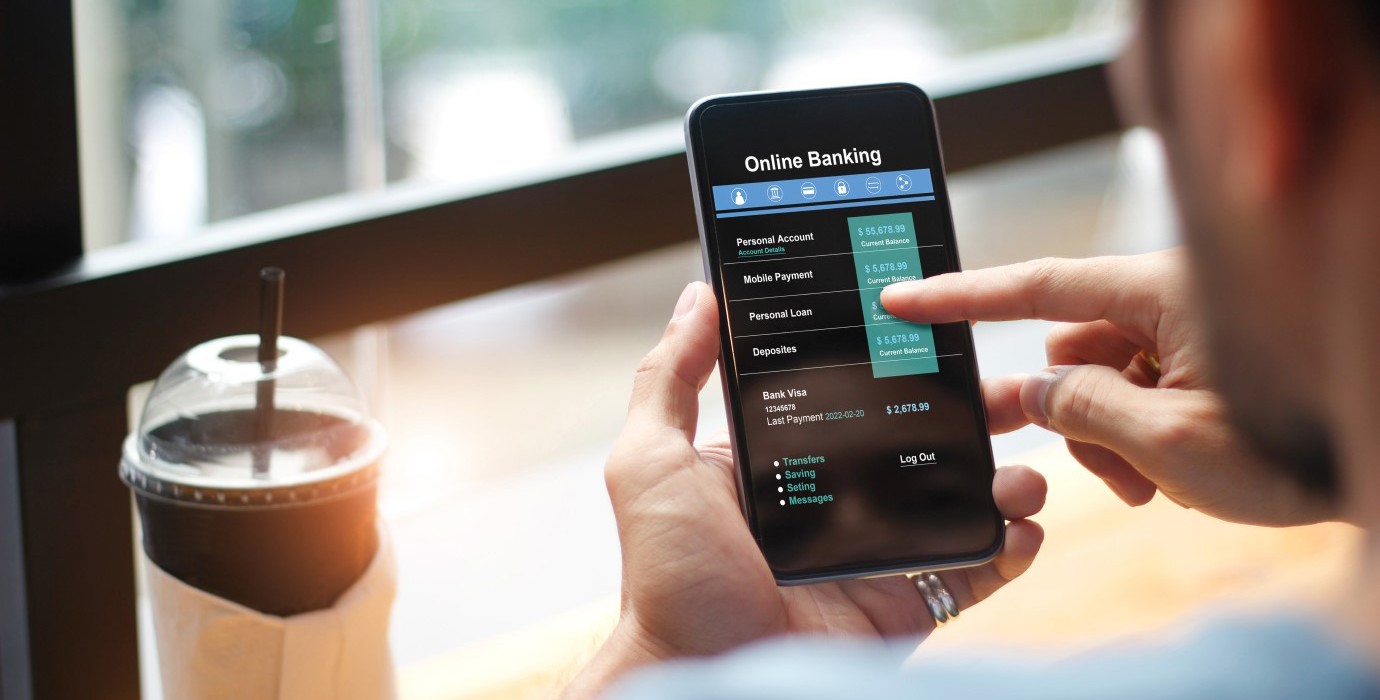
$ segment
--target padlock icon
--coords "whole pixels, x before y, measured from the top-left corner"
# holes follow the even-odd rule
[[[845,180],[840,179],[836,181],[835,185],[836,193],[840,196],[847,196],[849,191],[848,185]]]

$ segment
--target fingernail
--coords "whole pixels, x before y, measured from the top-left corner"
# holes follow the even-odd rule
[[[673,312],[672,321],[679,319],[687,314],[693,309],[698,296],[697,284],[693,283],[689,283],[680,296]]]
[[[1047,398],[1051,387],[1073,368],[1066,366],[1058,366],[1049,368],[1030,376],[1022,387],[1020,394],[1021,406],[1023,411],[1031,422],[1043,428],[1049,428],[1049,421],[1046,407]]]

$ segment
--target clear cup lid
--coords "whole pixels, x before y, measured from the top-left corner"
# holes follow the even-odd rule
[[[137,429],[126,441],[120,474],[130,486],[149,495],[230,505],[271,503],[306,499],[343,492],[374,482],[384,439],[380,428],[369,416],[355,387],[340,366],[318,347],[296,338],[280,337],[277,365],[269,372],[257,360],[259,336],[239,335],[203,342],[180,357],[161,374],[146,402]],[[270,405],[267,388],[271,382],[271,413],[260,408]]]

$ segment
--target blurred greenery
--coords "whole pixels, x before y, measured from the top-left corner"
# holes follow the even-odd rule
[[[934,39],[920,49],[949,58],[1029,40],[1098,28],[1122,4],[1116,0],[734,0],[527,0],[519,3],[484,0],[378,0],[374,3],[388,142],[388,179],[412,178],[420,146],[402,131],[412,127],[397,118],[416,111],[404,86],[410,78],[432,71],[441,77],[423,85],[445,85],[445,66],[469,71],[518,66],[555,86],[570,137],[576,140],[681,115],[698,88],[756,89],[784,57],[805,47],[831,52],[830,32],[856,26],[859,17]],[[337,3],[345,0],[125,0],[123,35],[128,65],[124,118],[130,121],[153,86],[184,90],[201,109],[206,133],[208,218],[214,220],[345,191],[343,81]],[[693,66],[695,56],[715,58],[714,46],[731,53],[730,77],[714,59]]]

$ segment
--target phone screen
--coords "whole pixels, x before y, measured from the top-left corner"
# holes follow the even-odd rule
[[[880,304],[880,291],[889,284],[960,269],[932,107],[920,89],[907,85],[880,86],[711,98],[693,107],[686,122],[707,272],[720,302],[723,373],[745,512],[778,581],[799,582],[977,563],[995,555],[1004,530],[991,493],[994,466],[968,324],[921,325],[894,318]]]

